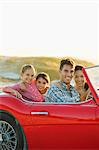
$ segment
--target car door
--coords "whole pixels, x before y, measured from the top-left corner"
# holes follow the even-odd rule
[[[99,128],[97,124],[95,113],[98,106],[93,102],[91,104],[90,100],[89,102],[84,102],[81,104],[34,104],[34,105],[30,113],[31,113],[32,118],[31,120],[32,124],[32,128],[28,128],[28,134],[32,135],[33,136],[33,140],[30,144],[30,150],[31,148],[38,149],[85,149],[99,149],[98,139],[96,138],[99,133]]]

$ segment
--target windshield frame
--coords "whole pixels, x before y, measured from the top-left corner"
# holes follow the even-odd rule
[[[96,75],[96,74],[93,73],[96,72],[97,66],[99,69],[99,65],[98,65],[96,66],[95,66],[83,68],[83,72],[87,82],[92,93],[92,94],[94,97],[97,103],[99,104],[99,96],[97,88],[98,90],[98,87],[95,87],[95,82],[99,82],[95,79]]]

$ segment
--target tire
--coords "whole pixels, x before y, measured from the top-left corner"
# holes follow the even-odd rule
[[[20,131],[20,127],[18,123],[17,124],[14,118],[13,118],[9,115],[4,113],[0,113],[0,150],[23,150],[24,144],[24,142],[21,130]]]

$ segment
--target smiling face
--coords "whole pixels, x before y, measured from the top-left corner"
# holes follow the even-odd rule
[[[39,77],[36,81],[36,83],[37,87],[41,94],[48,86],[48,84],[46,80],[41,77]]]
[[[23,74],[22,72],[21,74],[21,78],[24,83],[26,83],[30,84],[32,81],[34,77],[34,71],[31,67],[30,69],[26,69]]]
[[[76,71],[75,71],[74,75],[74,79],[77,87],[78,86],[81,87],[82,86],[83,87],[85,82],[84,75],[82,71],[83,70],[78,70]]]
[[[70,83],[73,77],[74,70],[72,66],[67,64],[65,64],[60,71],[60,80],[68,85],[70,85]]]

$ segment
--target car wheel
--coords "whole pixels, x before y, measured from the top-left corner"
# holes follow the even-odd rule
[[[0,150],[23,150],[23,144],[24,146],[23,137],[18,123],[16,123],[15,119],[4,113],[0,113]]]

